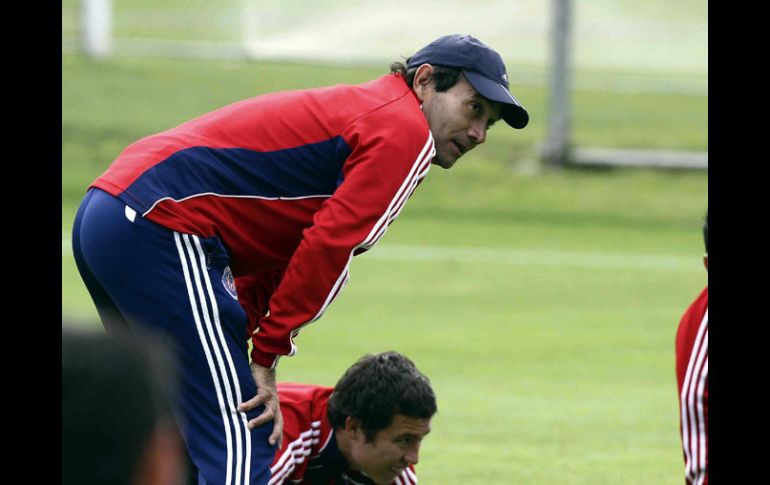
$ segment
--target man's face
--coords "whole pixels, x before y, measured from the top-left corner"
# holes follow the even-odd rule
[[[406,466],[417,464],[419,456],[419,450],[422,440],[430,431],[430,418],[426,419],[413,418],[397,414],[389,427],[379,431],[371,442],[367,442],[364,431],[359,428],[359,432],[354,435],[351,442],[350,455],[351,467],[363,473],[379,485],[387,485],[393,482],[397,476],[401,474]]]
[[[502,116],[502,104],[488,100],[479,95],[462,74],[456,85],[444,92],[436,92],[432,83],[422,92],[423,110],[435,141],[436,155],[432,162],[444,168],[450,168],[462,155],[485,141],[488,129]]]

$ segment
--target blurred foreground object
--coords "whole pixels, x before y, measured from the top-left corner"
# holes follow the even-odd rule
[[[184,470],[183,442],[170,412],[167,399],[173,392],[174,375],[164,347],[149,338],[137,339],[128,335],[117,334],[108,336],[102,332],[73,329],[65,325],[62,329],[62,483],[83,485],[92,484],[113,484],[171,485],[182,483]]]

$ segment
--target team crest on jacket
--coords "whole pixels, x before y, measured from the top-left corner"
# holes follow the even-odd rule
[[[233,275],[231,270],[228,265],[224,270],[222,278],[222,283],[225,288],[232,298],[237,300],[237,291]]]

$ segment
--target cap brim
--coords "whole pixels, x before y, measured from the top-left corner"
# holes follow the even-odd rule
[[[527,111],[505,86],[487,78],[480,74],[473,71],[463,70],[463,73],[471,85],[485,98],[502,103],[503,107],[502,119],[512,127],[518,129],[524,128],[528,124],[529,118]]]

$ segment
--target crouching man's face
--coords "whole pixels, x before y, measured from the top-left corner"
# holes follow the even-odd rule
[[[346,421],[346,431],[350,432],[351,439],[348,459],[352,468],[361,472],[379,485],[389,485],[403,472],[407,466],[417,464],[419,459],[419,450],[423,439],[431,430],[430,425],[431,419],[412,418],[397,413],[393,419],[390,426],[377,432],[372,441],[367,441],[365,433],[357,419],[348,417]]]

